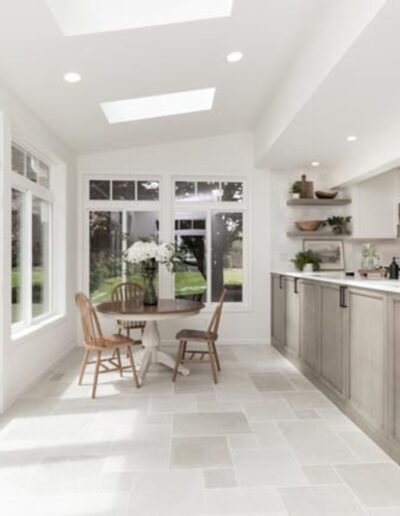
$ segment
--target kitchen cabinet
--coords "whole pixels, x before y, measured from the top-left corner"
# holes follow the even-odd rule
[[[346,397],[346,361],[347,343],[348,313],[347,295],[345,287],[337,285],[327,284],[321,284],[321,302],[320,307],[321,329],[320,345],[321,361],[321,378],[327,385],[331,389],[341,398]]]
[[[387,352],[386,313],[385,295],[362,289],[350,289],[348,298],[349,314],[349,402],[353,409],[367,421],[371,427],[382,430],[385,424],[385,407],[386,393],[385,386],[387,378],[386,357]]]
[[[318,374],[320,369],[320,359],[319,330],[320,326],[319,321],[319,308],[320,304],[319,297],[320,291],[318,283],[314,281],[300,280],[300,287],[300,354],[301,358],[304,362],[313,372]]]
[[[273,274],[271,280],[271,293],[272,297],[271,310],[271,316],[272,342],[274,346],[281,347],[285,347],[285,332],[286,334],[285,325],[285,277],[278,274]]]
[[[299,342],[300,320],[300,305],[299,282],[297,278],[285,277],[285,284],[285,345],[286,351],[295,356],[299,356]]]
[[[391,299],[390,313],[391,327],[391,336],[389,342],[389,359],[388,361],[390,365],[389,374],[389,428],[390,438],[400,445],[400,296],[393,296]]]
[[[397,238],[399,190],[399,169],[394,169],[371,179],[359,183],[352,188],[351,195],[353,201],[352,206],[352,211],[353,237],[367,239],[373,238],[374,239]]]

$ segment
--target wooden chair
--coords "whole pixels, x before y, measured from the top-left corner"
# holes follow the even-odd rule
[[[86,368],[88,364],[95,364],[95,372],[92,391],[92,398],[95,398],[99,373],[119,371],[120,376],[123,377],[123,369],[121,359],[120,349],[126,349],[127,354],[133,374],[136,387],[139,388],[139,382],[132,353],[131,346],[133,342],[130,338],[120,335],[103,336],[96,312],[90,300],[82,293],[75,294],[75,301],[81,317],[81,321],[84,338],[85,351],[80,373],[78,384],[81,385]],[[89,356],[91,352],[96,353],[96,360],[89,361]],[[110,357],[101,358],[104,352],[112,353]]]
[[[224,300],[226,295],[226,288],[222,293],[210,323],[206,331],[198,330],[184,329],[177,333],[176,337],[179,341],[179,348],[173,373],[173,381],[176,381],[179,365],[189,362],[196,363],[210,363],[212,375],[215,385],[217,382],[217,370],[221,371],[220,363],[216,347],[216,342],[218,338],[218,330],[222,312]],[[204,343],[208,346],[206,350],[187,350],[187,342],[193,342]],[[190,358],[186,359],[186,354],[190,354]],[[209,360],[203,360],[208,354]]]
[[[113,301],[136,301],[139,303],[143,303],[143,290],[141,286],[137,284],[129,282],[119,284],[113,289],[111,297]],[[141,339],[132,339],[134,345],[141,345],[142,343],[143,334],[146,323],[141,321],[131,321],[117,320],[118,328],[118,333],[121,334],[125,331],[128,338],[130,338],[130,334],[132,330],[141,330]]]

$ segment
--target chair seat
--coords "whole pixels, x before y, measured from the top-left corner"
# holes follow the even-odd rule
[[[212,334],[206,331],[189,329],[183,329],[177,333],[176,337],[178,340],[195,341],[205,341],[203,342],[213,341],[217,340],[217,335]]]
[[[108,335],[104,336],[102,340],[98,339],[95,341],[87,345],[88,348],[101,350],[108,349],[113,349],[120,346],[124,346],[131,345],[135,342],[131,339],[125,336],[117,334],[113,335]]]

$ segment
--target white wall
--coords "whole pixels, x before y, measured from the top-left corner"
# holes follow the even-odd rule
[[[2,295],[0,300],[1,360],[0,382],[1,400],[0,411],[8,407],[17,397],[23,391],[74,345],[76,339],[73,297],[76,281],[76,221],[74,203],[76,196],[76,170],[73,156],[55,136],[17,99],[5,88],[0,85],[0,111],[1,115],[0,134],[0,192],[1,196],[0,213],[0,282]],[[11,338],[11,237],[10,233],[11,211],[10,185],[11,163],[11,138],[17,138],[42,155],[50,159],[55,165],[56,195],[60,211],[56,212],[57,225],[56,246],[61,252],[61,259],[56,263],[55,272],[62,290],[66,289],[63,304],[58,297],[58,307],[64,311],[61,317],[54,318],[53,322],[37,330],[33,333],[21,336],[16,340]],[[61,212],[68,209],[66,216]]]
[[[211,177],[236,176],[247,179],[250,187],[249,212],[250,217],[249,248],[250,302],[248,307],[240,311],[231,311],[226,307],[221,327],[221,342],[236,344],[241,343],[265,343],[269,341],[269,229],[270,225],[268,205],[269,195],[269,176],[265,170],[254,169],[253,148],[253,137],[249,134],[221,136],[149,147],[135,148],[98,154],[82,156],[78,158],[78,170],[81,185],[85,174],[114,174],[129,173],[142,175],[149,174],[160,176],[168,192],[172,192],[172,178],[176,175]],[[178,320],[172,323],[161,325],[161,334],[164,342],[173,341],[176,330],[184,324],[205,327],[211,315],[206,311],[192,320]],[[166,203],[171,202],[168,194],[163,199],[163,218],[169,215],[165,212]],[[81,288],[85,288],[83,281],[83,269],[79,274]],[[80,249],[83,248],[83,232],[81,231]],[[83,226],[81,219],[79,227]]]

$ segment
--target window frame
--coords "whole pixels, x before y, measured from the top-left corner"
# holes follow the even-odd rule
[[[191,175],[174,175],[171,179],[172,217],[171,226],[171,234],[175,235],[175,223],[177,212],[206,212],[206,253],[207,275],[207,298],[205,303],[212,311],[218,303],[211,300],[212,294],[211,274],[212,258],[212,226],[211,228],[212,215],[218,213],[242,213],[243,233],[243,259],[242,276],[243,280],[242,289],[242,302],[232,302],[226,301],[225,306],[228,311],[245,311],[250,310],[250,280],[251,276],[249,255],[250,241],[250,237],[249,188],[248,179],[241,176],[223,175],[208,176],[195,174]],[[235,201],[222,201],[222,199],[204,202],[197,200],[190,201],[175,199],[175,184],[177,181],[200,182],[227,182],[242,183],[243,191],[243,199],[241,202]],[[173,283],[173,298],[175,295],[175,280]]]
[[[54,210],[55,196],[51,188],[52,186],[53,166],[49,161],[38,153],[34,152],[27,146],[14,140],[10,143],[26,154],[38,159],[44,163],[49,167],[49,189],[37,183],[32,181],[25,175],[23,176],[11,170],[11,178],[10,191],[15,190],[23,194],[23,205],[21,221],[21,227],[23,242],[21,257],[22,288],[21,289],[22,319],[11,324],[11,333],[15,334],[50,319],[55,315],[54,296],[55,281],[54,274],[54,239],[53,235],[54,223]],[[32,266],[33,262],[32,251],[32,198],[35,197],[49,204],[49,228],[48,226],[49,248],[49,275],[48,304],[49,308],[46,312],[35,317],[32,316]]]

